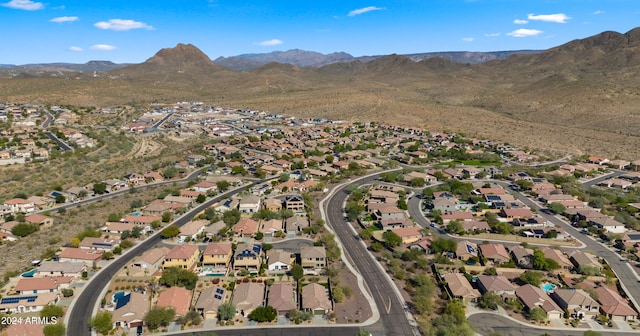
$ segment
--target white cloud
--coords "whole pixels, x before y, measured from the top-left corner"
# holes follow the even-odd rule
[[[97,44],[90,47],[91,50],[110,51],[116,49],[116,47],[111,45],[103,44]]]
[[[501,36],[501,33],[488,33],[483,35],[486,37],[496,37]]]
[[[111,20],[98,22],[93,25],[100,29],[107,30],[122,31],[126,31],[134,29],[140,29],[153,30],[153,27],[145,23],[132,20],[116,19],[109,19]]]
[[[80,47],[75,46],[71,46],[67,49],[70,51],[76,52],[80,52],[84,50]]]
[[[69,22],[73,22],[78,20],[80,19],[76,16],[63,16],[61,17],[57,17],[50,20],[49,21],[49,22],[60,23]]]
[[[463,40],[461,41],[466,42],[473,42],[474,40],[474,38],[472,37],[466,37],[461,39]]]
[[[549,22],[562,23],[566,23],[570,18],[570,17],[563,13],[559,13],[557,14],[548,14],[538,15],[530,14],[526,17],[530,20],[539,21]]]
[[[282,40],[276,39],[270,39],[272,40],[268,40],[257,43],[256,44],[260,46],[273,46],[280,45],[284,43]]]
[[[521,28],[513,31],[509,33],[506,34],[513,37],[526,37],[535,36],[540,34],[544,32],[539,30],[533,29],[525,29]]]
[[[595,10],[597,11],[593,12],[594,15],[598,15],[603,14],[606,12],[601,10]]]
[[[28,10],[36,10],[43,9],[44,7],[43,3],[39,2],[35,2],[30,0],[12,0],[10,1],[2,4],[2,6],[15,9]]]
[[[349,12],[348,16],[354,16],[362,14],[373,11],[378,11],[386,9],[384,8],[383,8],[375,6],[369,6],[367,7],[361,8],[353,10]]]
[[[515,24],[527,24],[529,21],[528,20],[516,19],[512,22]]]

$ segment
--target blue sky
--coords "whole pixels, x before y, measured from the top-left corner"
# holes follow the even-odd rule
[[[355,56],[446,51],[490,51],[528,49],[545,49],[608,30],[624,33],[640,25],[640,0],[402,0],[392,1],[374,0],[358,1],[312,0],[252,1],[230,0],[108,0],[104,1],[70,0],[0,0],[0,64],[19,64],[57,62],[83,63],[90,60],[109,60],[119,63],[140,63],[162,48],[172,47],[179,43],[192,43],[213,59],[221,56],[301,49],[325,53],[344,51]]]

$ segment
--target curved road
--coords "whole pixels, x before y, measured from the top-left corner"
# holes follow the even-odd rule
[[[101,292],[109,283],[118,271],[134,258],[142,252],[152,248],[162,240],[159,232],[131,248],[131,250],[114,260],[97,274],[93,276],[89,283],[85,285],[80,295],[77,297],[69,314],[68,323],[68,330],[67,334],[70,336],[84,336],[88,334],[88,328],[87,323],[92,318],[93,308],[100,299]],[[250,184],[220,195],[199,205],[184,216],[172,223],[179,227],[185,224],[200,212],[204,210],[211,205],[227,197],[240,192],[254,185]]]
[[[351,263],[363,277],[370,290],[380,314],[380,321],[366,328],[375,335],[414,335],[418,330],[411,326],[406,314],[405,307],[406,303],[400,301],[396,294],[395,284],[390,283],[388,276],[380,272],[379,264],[362,243],[342,214],[343,205],[348,196],[347,188],[350,186],[346,185],[336,191],[327,204],[327,221],[338,236]],[[357,185],[370,184],[376,180],[377,175],[364,178],[350,184]]]

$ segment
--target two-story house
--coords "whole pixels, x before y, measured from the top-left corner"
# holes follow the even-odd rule
[[[233,265],[234,271],[239,271],[243,269],[247,270],[252,274],[256,274],[259,272],[262,261],[262,247],[260,244],[252,243],[241,243],[237,245],[236,250],[234,256]]]
[[[165,256],[162,268],[165,269],[172,267],[176,267],[184,269],[188,269],[193,270],[199,260],[200,252],[198,246],[194,245],[186,244],[174,246]]]
[[[202,265],[203,267],[203,272],[213,275],[219,275],[217,274],[225,275],[227,270],[230,266],[233,254],[231,243],[209,243],[206,247],[203,253]]]
[[[323,273],[327,265],[326,249],[322,246],[302,246],[300,249],[300,254],[301,264],[303,268],[305,273],[312,274],[319,274]]]

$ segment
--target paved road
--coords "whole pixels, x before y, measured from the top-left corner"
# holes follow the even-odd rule
[[[344,252],[353,265],[363,277],[370,290],[380,314],[380,321],[366,329],[377,335],[414,335],[415,328],[410,325],[405,310],[405,303],[398,298],[394,288],[395,284],[389,282],[387,275],[380,272],[378,263],[362,243],[359,238],[352,230],[349,223],[345,220],[342,214],[343,205],[348,196],[346,186],[337,191],[327,204],[327,221],[338,236],[344,248]],[[376,175],[351,183],[356,185],[369,184],[375,181]]]
[[[559,330],[544,328],[540,328],[526,325],[519,323],[500,315],[489,313],[478,313],[468,317],[468,319],[475,328],[477,332],[483,335],[488,335],[492,333],[497,333],[502,336],[534,336],[541,335],[546,333],[552,336],[582,336],[586,329],[582,329],[574,330],[570,329],[564,330]],[[637,335],[638,331],[628,332],[601,330],[596,330],[603,336],[626,336]]]
[[[50,125],[54,119],[53,115],[48,111],[44,111],[44,113],[46,116],[45,120],[40,126],[40,128],[45,129],[47,129]]]
[[[620,176],[626,173],[628,173],[628,171],[621,170],[615,169],[609,169],[611,172],[598,177],[593,179],[590,179],[582,184],[586,187],[592,187],[596,185],[598,183],[602,181]]]
[[[172,334],[178,336],[189,336],[201,334],[204,336],[208,333],[214,333],[218,336],[298,336],[302,335],[307,336],[354,336],[362,329],[358,327],[288,327],[286,328],[262,328],[240,329],[218,329],[211,331],[196,331],[176,333]]]
[[[72,148],[63,141],[56,136],[56,135],[51,132],[48,131],[44,133],[50,138],[50,139],[58,144],[61,149],[65,151],[69,151],[73,150]]]
[[[109,283],[118,271],[139,254],[153,247],[162,241],[159,231],[158,233],[135,246],[127,253],[114,260],[97,274],[93,276],[89,283],[85,285],[81,293],[76,299],[68,318],[68,336],[86,336],[88,332],[87,322],[91,320],[93,309],[100,298],[101,292]],[[246,189],[252,185],[249,185],[224,194],[223,194],[197,206],[186,215],[174,222],[173,224],[179,227],[187,223],[197,214],[216,202]]]

